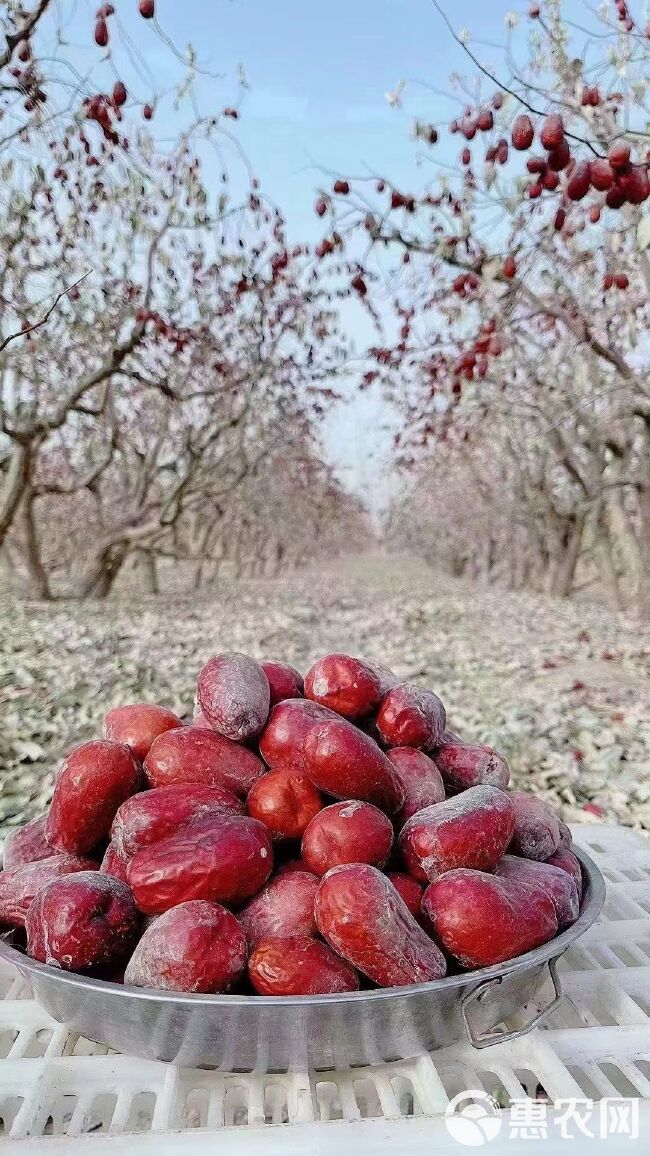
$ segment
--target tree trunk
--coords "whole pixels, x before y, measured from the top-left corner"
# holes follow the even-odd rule
[[[204,565],[204,560],[199,560],[196,565],[192,584],[192,589],[195,591],[199,591],[203,585]]]
[[[118,545],[106,547],[97,557],[90,571],[72,596],[82,600],[91,599],[103,599],[107,598],[120,571],[129,553],[128,548],[123,542]]]
[[[156,595],[160,593],[156,560],[155,555],[149,551],[139,551],[138,565],[142,572],[142,577],[145,593],[152,595]]]
[[[25,549],[25,559],[32,587],[37,597],[47,601],[52,599],[48,575],[41,557],[39,537],[34,508],[36,498],[30,486],[26,491],[23,512],[23,518]]]
[[[0,494],[0,545],[2,544],[17,512],[30,478],[34,455],[34,447],[31,442],[25,445],[15,443],[9,459],[8,467],[3,479]]]
[[[581,550],[585,519],[583,515],[572,519],[568,519],[561,538],[562,550],[556,562],[551,589],[551,593],[557,597],[569,597],[573,588],[576,569]]]

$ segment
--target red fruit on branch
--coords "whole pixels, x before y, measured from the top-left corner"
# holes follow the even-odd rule
[[[629,172],[621,173],[619,177],[620,187],[628,203],[635,205],[641,204],[647,199],[650,194],[650,187],[647,171],[640,166],[633,166]]]
[[[511,279],[515,277],[517,270],[516,262],[512,255],[508,255],[504,261],[503,270],[503,274],[506,278]]]
[[[619,184],[615,184],[607,191],[605,200],[607,207],[614,209],[618,209],[626,202],[625,193]]]
[[[519,151],[523,151],[529,148],[533,142],[535,133],[532,122],[529,116],[525,114],[521,114],[515,120],[512,127],[511,138],[513,147]]]
[[[601,191],[607,191],[612,185],[614,181],[614,173],[608,161],[602,158],[598,158],[591,163],[591,183],[596,190]]]
[[[543,123],[540,135],[540,139],[543,147],[548,151],[554,150],[560,147],[564,139],[564,128],[562,118],[559,114],[552,114],[547,117]]]
[[[617,288],[621,290],[626,290],[629,286],[629,279],[626,274],[619,274],[614,275],[614,283]]]
[[[350,191],[350,186],[348,181],[343,179],[338,179],[334,182],[333,189],[334,193],[340,195],[348,195]]]
[[[613,287],[614,281],[613,275],[610,273],[606,273],[603,278],[603,282],[602,286],[604,291],[609,291]]]
[[[566,193],[570,200],[577,201],[583,199],[589,191],[591,180],[591,167],[590,162],[584,161],[580,161],[575,167],[566,186]]]
[[[154,17],[155,13],[155,0],[139,0],[138,10],[141,16],[146,19],[150,19]]]
[[[630,162],[631,148],[627,142],[623,141],[617,141],[610,147],[607,158],[612,169],[619,171],[625,170]]]
[[[479,130],[484,131],[490,131],[494,125],[494,117],[492,111],[489,109],[484,109],[479,113],[476,124]]]
[[[564,170],[570,162],[571,158],[569,145],[566,139],[563,139],[559,146],[551,151],[548,155],[547,162],[550,169],[556,172]]]
[[[113,88],[113,101],[115,105],[119,107],[125,105],[127,98],[127,91],[125,86],[122,81],[117,81]]]
[[[467,167],[471,162],[471,150],[467,147],[462,150],[461,157],[461,163]]]
[[[319,198],[315,203],[314,208],[316,213],[319,217],[323,217],[327,211],[327,203],[323,198]]]
[[[95,43],[102,48],[108,46],[109,38],[108,28],[105,19],[99,19],[95,25],[94,34]]]
[[[143,106],[143,118],[148,121],[153,118],[153,108],[151,104],[148,103]]]

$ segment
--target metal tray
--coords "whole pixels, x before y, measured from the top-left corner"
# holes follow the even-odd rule
[[[15,967],[29,981],[35,998],[53,1017],[73,1031],[125,1053],[191,1067],[205,1066],[230,1071],[281,1071],[312,1068],[331,1069],[412,1058],[448,1045],[466,1036],[474,1047],[482,1048],[526,1034],[554,1010],[563,998],[556,963],[597,918],[605,899],[605,885],[598,867],[583,851],[574,849],[582,865],[584,889],[578,921],[545,945],[501,964],[417,985],[333,995],[293,997],[255,997],[239,995],[193,995],[138,988],[88,978],[33,961],[11,945],[12,932],[0,940],[0,956]],[[501,1030],[497,1025],[525,1008],[527,1021],[515,1031]],[[554,995],[541,1007],[536,1000],[549,971]]]

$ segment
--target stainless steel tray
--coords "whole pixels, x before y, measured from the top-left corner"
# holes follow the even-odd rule
[[[547,944],[505,963],[414,986],[308,997],[254,997],[238,995],[184,995],[111,983],[72,974],[35,962],[11,945],[11,934],[0,940],[0,956],[18,969],[30,983],[36,1000],[57,1020],[79,1034],[123,1052],[191,1067],[212,1067],[230,1071],[278,1071],[313,1068],[329,1069],[411,1058],[467,1037],[478,1049],[525,1034],[549,1015],[562,997],[556,961],[597,918],[605,898],[605,885],[599,869],[584,852],[575,850],[583,870],[584,890],[578,921]],[[516,1031],[499,1030],[502,1020],[525,1007],[526,1023]],[[555,994],[541,1007],[536,1000],[549,972]]]

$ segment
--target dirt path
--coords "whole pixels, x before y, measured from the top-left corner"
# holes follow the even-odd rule
[[[446,701],[451,727],[469,738],[494,744],[510,759],[514,778],[558,800],[568,820],[593,819],[592,807],[609,819],[650,829],[650,627],[591,605],[555,603],[536,597],[480,590],[438,575],[413,558],[348,558],[312,573],[297,574],[282,582],[262,580],[226,585],[211,597],[142,599],[94,604],[46,605],[5,600],[0,604],[3,626],[0,647],[0,765],[0,827],[22,821],[45,806],[58,760],[66,748],[97,733],[103,712],[117,701],[158,700],[186,714],[191,711],[196,673],[206,659],[218,650],[237,649],[286,659],[304,670],[318,654],[337,649],[383,660],[401,676],[430,685]]]

